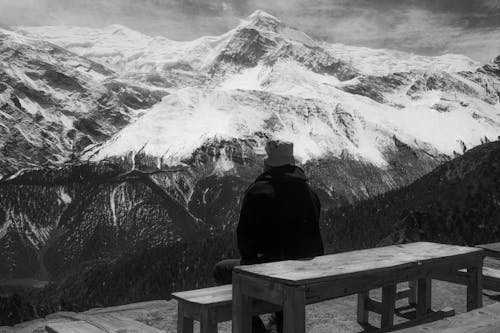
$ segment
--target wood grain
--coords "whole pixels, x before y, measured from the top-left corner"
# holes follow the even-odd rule
[[[243,288],[242,284],[243,282],[238,273],[233,271],[233,277],[232,281],[233,289],[233,301],[232,308],[233,312],[232,331],[234,333],[251,333],[252,329],[251,323],[252,323],[251,315],[252,311],[252,305],[251,301],[249,297],[243,294],[242,290]]]
[[[96,327],[86,322],[82,321],[72,321],[68,322],[50,323],[45,327],[47,332],[52,333],[70,333],[68,332],[75,333],[107,333],[107,332]]]
[[[486,250],[487,255],[495,258],[499,258],[500,260],[500,241],[499,243],[495,243],[487,244],[476,245],[476,247]]]
[[[151,301],[136,303],[117,306],[104,308],[96,308],[85,311],[84,314],[90,314],[105,313],[113,312],[136,311],[153,311],[162,310],[168,307],[168,302],[164,300],[154,300],[156,301]]]
[[[483,266],[482,275],[483,285],[483,289],[491,290],[496,291],[500,291],[500,269],[486,266]],[[451,274],[439,274],[432,277],[436,279],[463,285],[467,285],[468,281],[468,274],[466,269],[464,269]]]
[[[189,318],[185,316],[185,312],[184,310],[185,306],[183,303],[179,303],[178,306],[177,328],[177,333],[193,333],[193,319]]]
[[[367,307],[369,298],[370,300],[369,291],[363,291],[365,292],[358,293],[357,300],[357,322],[362,325],[365,325],[369,323],[369,311]]]
[[[279,281],[286,284],[297,285],[354,277],[361,273],[381,271],[397,267],[402,268],[436,262],[449,262],[455,259],[459,260],[469,256],[482,259],[485,250],[477,248],[422,242],[349,252],[317,257],[309,260],[293,260],[246,266],[239,266],[234,269],[251,275],[256,275],[264,279]]]
[[[417,305],[416,303],[417,319],[426,315],[431,311],[432,305],[432,281],[429,277],[425,277],[417,280]]]
[[[483,269],[482,262],[479,262],[476,267],[469,267],[467,270],[468,279],[467,288],[467,311],[471,311],[471,310],[479,308],[483,306],[482,295],[482,273]]]
[[[394,322],[394,313],[396,298],[396,285],[391,285],[382,287],[382,301],[381,306],[382,304],[381,313],[381,328],[389,328],[393,326]]]
[[[172,295],[173,299],[199,304],[216,306],[224,304],[231,304],[232,296],[232,284],[207,288],[174,293]]]
[[[306,320],[305,313],[305,289],[302,287],[286,287],[284,291],[284,304],[283,308],[284,316],[283,331],[289,333],[305,333],[305,324]]]
[[[94,327],[98,328],[105,332],[110,333],[144,332],[145,333],[162,333],[162,331],[150,326],[148,326],[132,319],[113,313],[102,313],[93,315],[81,314],[67,315],[66,318],[87,323]]]
[[[200,333],[217,333],[218,329],[215,313],[212,312],[208,309],[204,309],[201,314],[200,327]]]

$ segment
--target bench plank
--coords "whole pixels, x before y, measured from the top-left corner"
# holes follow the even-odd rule
[[[432,332],[451,333],[492,333],[500,331],[500,303],[495,303],[495,304],[441,320],[434,322],[397,331],[397,333],[428,333]]]
[[[119,333],[135,332],[154,333],[161,333],[162,331],[126,317],[111,313],[103,313],[92,315],[80,314],[75,314],[61,315],[61,319],[62,317],[76,321],[82,321],[87,323],[94,327],[98,328],[105,332],[112,333],[114,332]]]
[[[234,270],[243,272],[246,274],[257,275],[261,278],[293,285],[297,284],[314,283],[359,277],[360,273],[366,274],[370,272],[383,271],[396,267],[412,267],[424,262],[429,264],[443,262],[451,263],[456,258],[458,267],[467,258],[477,262],[484,254],[484,249],[424,242],[414,243],[347,252],[301,260],[291,260],[257,265],[237,266]]]
[[[66,322],[62,322],[54,323],[47,324],[45,328],[47,332],[52,333],[69,333],[67,332],[76,333],[106,333],[106,331],[102,330],[97,327],[90,324],[84,321],[70,321]]]
[[[164,309],[168,306],[168,302],[164,300],[156,300],[154,301],[150,301],[123,305],[111,307],[101,308],[96,308],[85,311],[84,314],[110,313],[111,312],[120,312],[143,311],[154,311]]]
[[[174,299],[203,305],[218,306],[226,304],[231,304],[232,296],[232,284],[226,285],[200,289],[187,291],[174,293],[171,295]]]

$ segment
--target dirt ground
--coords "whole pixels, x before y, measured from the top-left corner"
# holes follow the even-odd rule
[[[356,322],[356,313],[357,297],[354,295],[350,296],[307,306],[307,326],[306,331],[312,333],[341,333],[362,332],[363,328]],[[455,308],[456,314],[465,312],[466,306],[466,287],[441,281],[433,281],[432,305],[433,309],[438,310],[447,307]],[[173,312],[168,314],[163,326],[159,327],[170,333],[176,333],[176,314]],[[500,293],[485,290],[483,293],[483,301],[485,306],[500,300]],[[219,332],[231,333],[231,323],[227,322],[219,324]],[[379,317],[370,314],[370,324],[379,325]],[[373,292],[372,297],[378,297],[377,292]],[[199,327],[195,326],[195,332],[199,332]],[[402,323],[405,319],[399,319]],[[268,319],[263,317],[265,321]]]
[[[307,326],[306,331],[312,333],[319,333],[362,332],[363,328],[356,322],[356,314],[357,296],[350,296],[319,303],[307,307]],[[177,332],[177,301],[171,301],[155,301],[102,309],[110,313],[115,313],[159,329],[165,332],[172,333]],[[433,309],[438,310],[447,307],[454,308],[457,314],[465,312],[466,290],[464,286],[438,281],[433,281],[432,305]],[[46,324],[66,320],[63,312],[50,315],[45,318],[20,324],[13,327],[0,327],[0,333],[44,333]],[[484,290],[483,295],[483,301],[485,306],[500,300],[500,293]],[[219,323],[219,332],[231,333],[231,322]],[[370,323],[378,327],[380,317],[370,314]],[[370,295],[375,298],[381,294],[375,291]],[[195,332],[199,333],[199,325],[195,323]],[[269,316],[262,316],[265,322],[269,322]],[[398,323],[405,320],[395,317]]]

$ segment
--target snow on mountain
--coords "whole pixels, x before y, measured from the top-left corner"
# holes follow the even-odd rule
[[[0,174],[12,173],[24,167],[34,167],[46,164],[58,164],[68,161],[71,157],[90,145],[106,140],[131,121],[136,115],[135,109],[151,106],[168,93],[157,90],[147,90],[116,79],[116,73],[106,67],[39,38],[29,37],[4,29],[0,29],[0,130],[1,134],[0,139]]]
[[[350,46],[342,44],[336,44],[322,43],[321,45],[333,55],[339,58],[347,61],[363,73],[369,75],[385,75],[397,72],[404,72],[419,71],[424,72],[429,71],[438,72],[440,71],[449,72],[474,71],[480,67],[480,63],[464,55],[452,54],[447,54],[439,56],[423,56],[400,51],[384,49],[373,49],[365,47]]]
[[[434,155],[444,154],[449,156],[480,143],[485,138],[496,138],[500,131],[500,105],[498,101],[498,87],[491,89],[485,82],[498,84],[498,77],[476,72],[480,65],[465,56],[453,55],[427,57],[389,50],[378,50],[317,42],[305,34],[287,25],[265,12],[257,11],[223,36],[202,38],[189,42],[175,42],[162,37],[149,37],[121,26],[114,25],[103,29],[48,27],[20,28],[23,33],[40,36],[83,56],[110,66],[124,76],[134,73],[160,73],[173,64],[187,64],[183,76],[197,75],[204,78],[191,85],[185,84],[170,89],[171,94],[150,109],[141,111],[145,115],[85,156],[98,160],[140,150],[174,164],[179,163],[207,141],[218,139],[225,140],[255,137],[256,133],[284,138],[295,141],[298,159],[303,162],[329,156],[351,156],[382,167],[387,165],[387,153],[395,149],[394,137],[411,147],[425,150]],[[254,149],[260,153],[259,143]]]
[[[173,68],[189,72],[206,67],[210,62],[219,45],[227,38],[229,34],[213,37],[203,37],[193,41],[184,42],[171,40],[164,37],[154,37],[148,36],[120,25],[115,24],[101,29],[82,27],[65,27],[57,26],[35,27],[19,27],[18,31],[31,36],[37,36],[58,45],[79,55],[100,63],[126,76],[141,73],[155,73],[159,75]]]

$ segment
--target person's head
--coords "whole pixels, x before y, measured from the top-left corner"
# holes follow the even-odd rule
[[[264,161],[264,170],[267,171],[272,168],[277,167],[288,165],[295,165],[295,161],[293,153],[293,143],[288,141],[280,140],[269,140],[266,144],[265,150],[268,156]]]

